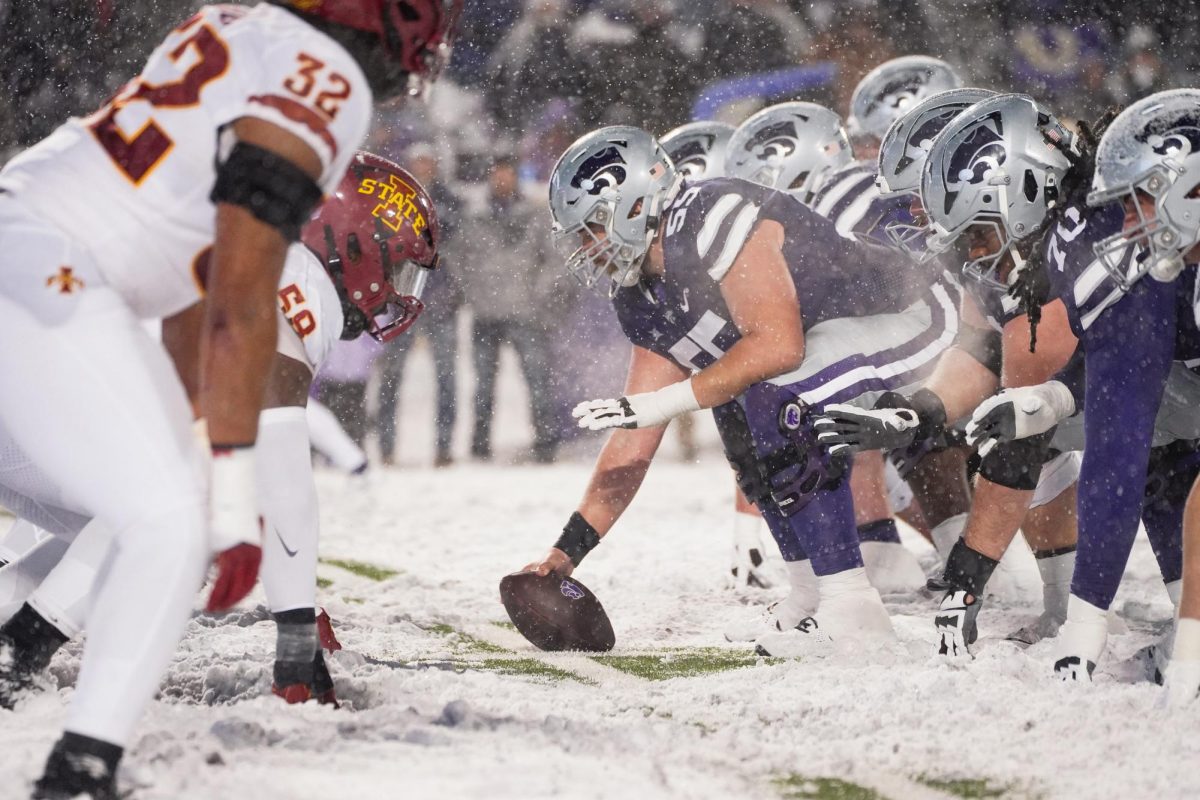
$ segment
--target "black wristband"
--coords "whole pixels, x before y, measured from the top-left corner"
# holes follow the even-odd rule
[[[577,567],[586,555],[600,543],[600,535],[582,516],[579,512],[575,512],[564,527],[563,531],[554,546],[565,553],[569,558],[573,565]]]

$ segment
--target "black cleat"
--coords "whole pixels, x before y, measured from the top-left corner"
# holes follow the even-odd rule
[[[32,799],[39,800],[119,800],[116,785],[116,769],[123,751],[121,747],[84,736],[67,732],[55,745],[50,754],[43,775],[35,784]]]

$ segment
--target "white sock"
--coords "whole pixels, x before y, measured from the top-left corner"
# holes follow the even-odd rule
[[[1164,583],[1165,588],[1170,599],[1175,608],[1178,608],[1181,600],[1182,584],[1182,579],[1178,579],[1174,581]]]
[[[1068,552],[1036,559],[1037,566],[1043,582],[1044,612],[1059,620],[1066,620],[1070,584],[1073,576],[1076,558],[1076,552],[1072,550]]]
[[[839,596],[861,593],[875,593],[869,581],[864,567],[858,567],[842,571],[831,575],[817,576],[818,586],[822,601]]]
[[[1068,622],[1079,625],[1095,626],[1107,631],[1107,609],[1102,609],[1072,594],[1069,598],[1067,610],[1067,618]]]
[[[763,522],[762,518],[757,514],[735,511],[734,516],[734,538],[739,546],[746,546],[761,549],[759,537],[759,529]]]
[[[1200,661],[1200,619],[1181,617],[1176,622],[1176,630],[1172,655],[1172,660],[1189,661]]]
[[[790,607],[804,608],[809,614],[818,607],[820,595],[818,589],[818,579],[814,572],[810,560],[804,560],[784,563],[791,591],[786,601]]]
[[[931,530],[931,537],[936,550],[944,562],[955,544],[961,536],[966,525],[968,514],[965,512],[945,519]]]

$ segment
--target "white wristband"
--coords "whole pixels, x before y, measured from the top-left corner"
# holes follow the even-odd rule
[[[639,418],[640,427],[663,423],[685,413],[700,410],[700,405],[693,392],[691,378],[667,386],[652,392],[630,395],[627,399]]]
[[[210,547],[215,554],[242,543],[259,544],[261,540],[256,499],[255,460],[254,446],[229,449],[214,448],[211,467],[210,498]]]

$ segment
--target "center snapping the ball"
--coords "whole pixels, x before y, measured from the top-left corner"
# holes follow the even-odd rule
[[[505,576],[500,583],[501,599],[510,618],[520,633],[539,649],[550,651],[576,650],[594,652],[604,652],[613,649],[615,637],[609,618],[595,595],[575,578],[552,574],[540,576],[533,572],[519,572]]]

